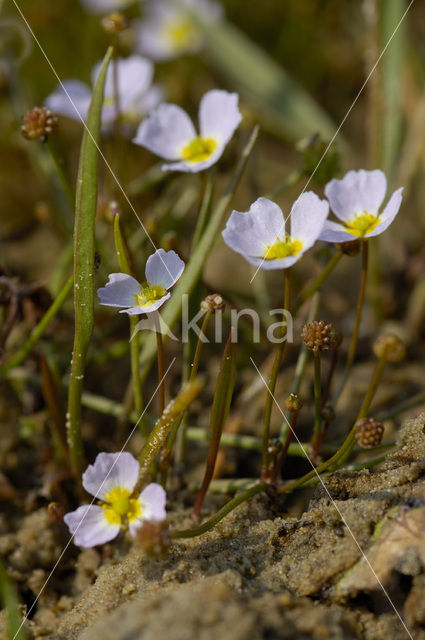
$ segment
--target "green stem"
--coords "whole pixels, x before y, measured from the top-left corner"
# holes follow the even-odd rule
[[[190,538],[202,535],[211,529],[227,515],[238,506],[247,500],[260,493],[265,489],[266,486],[263,482],[259,482],[236,496],[228,502],[211,518],[201,525],[192,529],[173,531],[171,535],[172,539]]]
[[[70,206],[72,211],[74,210],[75,206],[75,199],[74,194],[69,181],[64,172],[62,164],[60,163],[52,146],[50,141],[47,139],[44,143],[45,148],[49,154],[56,171],[57,175],[59,179],[65,195]],[[66,225],[68,231],[71,231],[70,222],[71,221],[67,220]]]
[[[103,62],[93,93],[87,120],[87,129],[83,132],[77,183],[74,240],[74,292],[75,330],[69,389],[67,423],[68,442],[73,470],[79,480],[85,463],[81,431],[81,400],[85,368],[94,322],[94,270],[95,248],[95,221],[97,206],[97,198],[98,144],[106,73],[112,54],[112,48],[109,48]]]
[[[337,251],[329,260],[325,266],[313,282],[313,283],[304,289],[299,295],[294,306],[293,313],[295,316],[304,303],[308,300],[319,290],[336,266],[344,254],[340,251]]]
[[[314,395],[315,415],[312,441],[313,449],[316,453],[316,447],[320,444],[321,436],[322,418],[321,414],[322,410],[322,394],[321,371],[320,351],[318,350],[313,352],[314,358]]]
[[[0,375],[4,375],[12,368],[20,365],[28,356],[35,345],[43,335],[50,323],[57,314],[59,310],[71,293],[74,279],[72,274],[69,278],[62,289],[38,324],[34,328],[25,342],[17,352],[5,363],[0,368]]]
[[[129,315],[130,333],[130,347],[131,369],[132,382],[134,398],[134,404],[136,412],[140,417],[143,410],[143,404],[142,387],[140,375],[140,365],[139,361],[140,349],[140,340],[137,325],[139,321],[138,317]],[[130,260],[127,254],[127,249],[124,236],[121,229],[119,212],[114,216],[114,239],[116,252],[119,265],[121,271],[129,275],[133,275],[130,265]],[[141,420],[139,425],[143,434],[143,420]]]
[[[367,392],[359,412],[357,416],[357,420],[362,418],[367,417],[368,412],[373,399],[379,384],[386,364],[386,359],[380,358],[377,363],[374,373]]]
[[[267,472],[268,466],[268,448],[270,436],[270,426],[271,416],[274,398],[274,393],[278,375],[282,362],[285,347],[287,343],[284,339],[286,332],[286,324],[282,333],[282,340],[279,344],[276,350],[272,371],[269,380],[265,407],[262,442],[262,468],[263,472]],[[289,311],[290,305],[290,269],[284,270],[284,309]]]
[[[157,351],[158,373],[158,386],[159,408],[159,414],[162,415],[164,411],[165,405],[165,399],[164,376],[164,355],[162,337],[161,333],[158,331],[156,332],[157,342]]]
[[[338,400],[346,384],[355,358],[358,340],[360,326],[366,290],[368,267],[368,240],[362,240],[362,260],[361,275],[358,296],[356,306],[356,311],[355,322],[350,344],[348,352],[346,366],[341,382],[332,402],[333,406],[336,406]]]

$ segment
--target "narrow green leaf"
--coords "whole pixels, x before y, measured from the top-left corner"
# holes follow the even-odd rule
[[[112,46],[107,52],[95,85],[82,141],[77,181],[74,238],[74,286],[75,332],[68,401],[68,419],[67,423],[69,448],[74,472],[79,478],[84,466],[84,455],[81,434],[81,399],[87,354],[93,329],[94,315],[94,279],[95,239],[95,221],[97,205],[98,177],[98,147],[106,72],[113,53]]]
[[[234,388],[236,372],[236,345],[233,341],[234,334],[231,330],[223,355],[215,392],[211,414],[210,429],[210,438],[209,449],[204,477],[201,488],[195,502],[194,509],[195,516],[199,517],[205,495],[207,491],[213,475],[222,432],[229,411]]]
[[[182,296],[191,292],[201,276],[204,265],[219,232],[220,226],[241,178],[257,137],[258,133],[258,127],[256,127],[248,140],[233,176],[224,194],[220,199],[212,214],[208,224],[185,269],[168,302],[162,315],[163,320],[171,329],[177,320],[182,308]],[[151,333],[144,336],[144,343],[141,355],[141,362],[146,365],[144,375],[147,375],[152,357],[156,352],[156,335]]]
[[[236,27],[224,21],[211,27],[211,25],[201,24],[205,41],[205,52],[212,67],[214,67],[228,79],[229,84],[242,94],[257,111],[262,125],[277,135],[294,142],[304,137],[319,133],[323,139],[331,139],[336,130],[336,126],[325,112],[303,88],[299,85],[265,52]]]
[[[406,43],[407,21],[402,22],[394,35],[394,31],[407,8],[407,0],[386,0],[381,3],[381,49],[392,39],[381,61],[382,66],[381,73],[382,106],[380,123],[381,157],[381,167],[383,171],[390,175],[398,158],[401,139],[403,115],[403,70],[406,60]]]
[[[23,617],[19,609],[19,601],[16,587],[7,574],[7,572],[2,559],[0,557],[0,602],[2,609],[6,610],[7,620],[8,638],[11,640],[25,640],[27,635],[23,626],[22,621]]]

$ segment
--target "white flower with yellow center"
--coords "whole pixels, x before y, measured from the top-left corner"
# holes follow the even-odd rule
[[[121,530],[128,529],[133,536],[145,520],[163,521],[166,517],[165,505],[166,501],[166,495],[164,489],[156,483],[151,483],[138,495],[134,494],[139,474],[139,462],[127,451],[117,453],[99,453],[93,465],[89,465],[82,477],[82,483],[85,490],[100,501],[99,505],[85,505],[65,515],[64,520],[74,538],[74,544],[83,547],[91,547],[105,543],[116,537]]]
[[[384,200],[387,188],[387,182],[384,173],[379,170],[370,171],[361,170],[357,171],[349,171],[341,180],[333,179],[325,186],[325,194],[329,201],[331,209],[341,222],[327,221],[320,235],[320,240],[339,243],[351,241],[357,238],[366,239],[380,234],[387,229],[397,214],[401,205],[403,188],[400,188],[393,193],[386,206],[380,214],[379,210]]]
[[[223,16],[222,6],[212,0],[152,0],[147,6],[147,13],[146,20],[135,22],[136,38],[136,49],[144,55],[155,60],[169,60],[184,54],[192,54],[197,52],[203,47],[203,36],[202,31],[196,21],[209,24],[212,29],[214,23]],[[192,19],[195,14],[196,20]]]
[[[145,270],[146,282],[141,284],[132,276],[122,273],[116,273],[110,274],[108,283],[104,287],[97,290],[101,305],[124,308],[119,312],[131,315],[154,312],[171,296],[169,290],[180,277],[184,269],[184,263],[173,249],[167,252],[163,249],[159,249],[148,258]]]
[[[289,267],[299,260],[302,256],[315,242],[318,238],[328,214],[329,206],[327,202],[319,198],[312,192],[308,192],[301,195],[294,203],[290,213],[290,233],[285,232],[285,221],[282,211],[278,205],[265,198],[260,198],[252,204],[248,212],[233,211],[222,234],[227,245],[240,254],[250,263],[265,270],[284,269]]]
[[[169,104],[163,104],[156,108],[141,124],[133,141],[172,163],[163,165],[163,169],[190,172],[198,172],[206,169],[215,163],[221,156],[226,145],[241,121],[241,115],[238,108],[238,95],[220,90],[211,90],[205,94],[201,100],[199,108],[199,122],[200,134],[197,133],[187,113],[177,105]]]
[[[154,69],[152,62],[138,55],[134,55],[127,58],[117,58],[118,97],[120,118],[127,127],[125,131],[129,135],[133,135],[136,128],[144,116],[160,103],[163,98],[163,93],[160,87],[152,84]],[[46,106],[55,112],[77,120],[86,119],[91,99],[92,92],[89,86],[77,80],[67,80],[45,99]],[[117,116],[117,109],[115,92],[113,64],[108,67],[105,83],[104,98],[102,113],[102,126],[104,130],[110,129]],[[92,71],[92,80],[94,85],[99,73],[102,63],[97,63]]]

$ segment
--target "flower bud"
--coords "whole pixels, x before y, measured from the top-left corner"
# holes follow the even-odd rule
[[[28,140],[35,140],[39,139],[43,142],[46,142],[49,134],[53,133],[58,128],[58,121],[56,115],[50,110],[43,106],[44,107],[35,107],[27,112],[23,119],[23,124],[21,128],[22,135]]]
[[[373,418],[364,418],[357,421],[355,425],[355,438],[359,445],[364,448],[369,448],[377,446],[381,443],[384,431],[384,425]]]
[[[305,324],[302,330],[301,337],[308,349],[314,351],[331,350],[333,342],[333,336],[332,325],[329,323],[327,324],[322,320]]]
[[[60,503],[56,502],[50,502],[47,508],[47,514],[50,520],[57,523],[62,522],[66,512],[64,507]]]
[[[286,398],[284,406],[286,411],[290,413],[296,413],[300,411],[303,405],[302,401],[297,394],[293,393],[290,393],[288,397]]]
[[[216,293],[208,296],[201,302],[201,309],[207,312],[214,313],[223,311],[225,307],[225,303],[221,295]]]
[[[405,357],[406,349],[402,340],[395,335],[391,334],[387,334],[378,337],[375,341],[373,347],[374,354],[378,357],[393,363],[401,361]]]
[[[322,407],[321,413],[322,419],[326,422],[330,422],[334,420],[335,418],[335,411],[332,405],[328,404],[326,404],[326,405]]]
[[[115,35],[125,30],[129,27],[129,21],[128,17],[119,12],[113,12],[108,15],[104,16],[101,21],[101,25],[105,32],[111,35]]]

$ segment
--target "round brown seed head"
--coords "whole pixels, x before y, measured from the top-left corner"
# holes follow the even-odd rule
[[[113,35],[117,34],[123,31],[129,27],[129,21],[128,17],[119,12],[113,12],[108,15],[103,17],[101,21],[102,27],[106,33]]]
[[[328,350],[332,348],[332,326],[330,323],[326,323],[322,320],[318,321],[314,321],[304,325],[301,336],[307,348],[314,351]]]
[[[297,394],[291,393],[286,399],[284,404],[285,410],[289,412],[290,413],[295,413],[301,410],[301,409],[303,405],[302,401]]]
[[[207,296],[201,303],[201,309],[207,312],[214,313],[223,311],[225,307],[225,303],[221,295],[215,293]]]
[[[402,340],[395,335],[391,334],[387,334],[378,337],[375,341],[373,346],[373,350],[376,356],[390,362],[397,362],[401,360],[405,357],[406,349]]]
[[[359,445],[364,448],[369,448],[377,446],[381,443],[384,430],[384,425],[373,418],[365,418],[358,420],[355,426],[355,438]]]
[[[50,110],[45,107],[34,107],[33,109],[29,110],[23,119],[23,124],[21,128],[22,135],[29,140],[34,140],[39,139],[44,142],[47,141],[48,135],[54,132],[58,126],[58,121],[56,115]]]
[[[361,246],[361,240],[354,240],[346,242],[339,243],[335,243],[335,245],[340,251],[346,255],[351,256],[355,256],[359,254]]]

